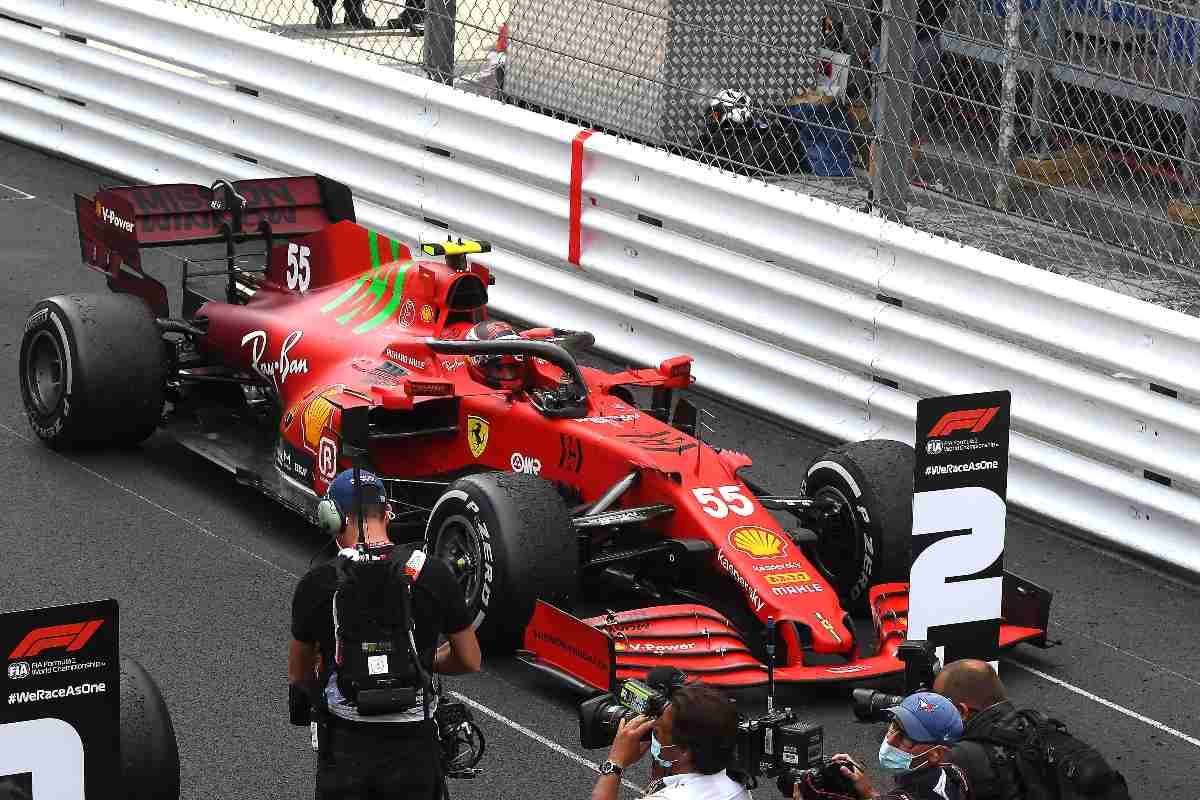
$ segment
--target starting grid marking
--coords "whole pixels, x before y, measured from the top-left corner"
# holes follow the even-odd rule
[[[30,194],[14,187],[0,183],[0,200],[28,200],[35,199],[35,195]]]

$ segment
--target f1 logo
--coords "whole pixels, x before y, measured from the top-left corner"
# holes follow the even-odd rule
[[[929,432],[927,437],[945,437],[957,430],[969,429],[973,433],[978,433],[984,430],[999,411],[999,407],[992,407],[948,412],[941,417]]]
[[[68,651],[76,651],[82,648],[102,624],[104,620],[92,620],[92,621],[38,628],[29,632],[9,655],[9,660],[31,658],[48,649],[64,648]]]

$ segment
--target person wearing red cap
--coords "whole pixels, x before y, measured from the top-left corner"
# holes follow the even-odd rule
[[[888,793],[880,793],[874,788],[861,765],[847,754],[834,755],[834,761],[842,763],[842,774],[853,786],[859,800],[971,800],[972,795],[965,773],[945,760],[951,747],[962,736],[963,724],[960,714],[950,700],[932,692],[918,692],[905,698],[900,705],[887,709],[893,717],[879,751],[879,767],[894,777],[895,785]],[[794,797],[798,799],[804,796],[802,783],[797,782]]]

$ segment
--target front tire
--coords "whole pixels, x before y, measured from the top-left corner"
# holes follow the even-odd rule
[[[538,598],[569,607],[577,594],[579,582],[579,554],[577,540],[565,502],[551,483],[530,474],[489,472],[459,478],[442,494],[431,512],[425,533],[429,554],[446,559],[461,584],[480,642],[494,652],[510,651],[521,645],[525,628],[531,619]]]
[[[844,605],[849,608],[862,608],[867,601],[869,587],[881,583],[908,580],[912,518],[913,473],[915,456],[912,447],[902,442],[890,440],[869,440],[836,447],[824,453],[810,465],[806,473],[804,492],[807,496],[833,498],[841,504],[843,510],[818,531],[819,541],[810,554],[829,575]]]
[[[140,443],[154,431],[162,414],[167,366],[166,347],[151,311],[141,299],[127,294],[73,294],[53,297],[39,302],[28,317],[20,346],[19,367],[20,386],[26,413],[35,434],[52,448],[109,443],[125,445]]]

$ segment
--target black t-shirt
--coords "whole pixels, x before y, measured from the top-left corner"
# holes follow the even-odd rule
[[[454,578],[449,566],[439,558],[427,558],[413,589],[414,641],[423,656],[436,647],[440,635],[460,632],[472,624],[461,587]],[[312,569],[301,578],[293,596],[291,629],[293,638],[302,642],[317,642],[322,656],[322,686],[327,678],[334,647],[333,639],[332,602],[338,579],[337,562],[333,560]],[[388,558],[405,561],[414,550],[410,547],[396,547]]]

